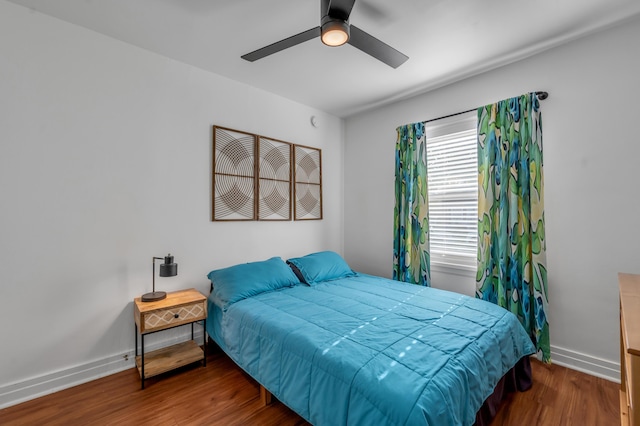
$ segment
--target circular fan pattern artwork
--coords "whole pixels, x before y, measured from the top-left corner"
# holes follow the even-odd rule
[[[259,220],[291,220],[291,160],[291,145],[288,143],[260,137],[259,142],[260,159],[259,166],[259,192],[258,215]]]
[[[214,185],[213,220],[255,220],[255,190],[254,186],[255,162],[255,136],[214,126]]]
[[[273,219],[290,220],[290,183],[266,180],[261,180],[260,184],[259,219],[264,220]]]
[[[322,193],[321,150],[218,126],[213,126],[212,218],[213,221],[244,221],[259,220],[263,221],[292,220],[305,220],[322,219]]]
[[[253,178],[242,177],[226,175],[218,175],[216,181],[216,206],[215,219],[230,218],[239,219],[237,218],[253,219],[254,215],[253,186]]]
[[[294,150],[295,166],[295,220],[316,219],[322,219],[322,202],[321,179],[321,153],[319,149],[300,146],[296,145]]]
[[[296,183],[296,220],[309,219],[320,219],[322,215],[321,204],[321,197],[319,185],[313,185],[301,183]]]

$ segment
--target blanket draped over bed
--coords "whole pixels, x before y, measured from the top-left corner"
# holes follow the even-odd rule
[[[460,294],[359,274],[355,276],[323,282],[310,286],[302,284],[256,295],[234,303],[224,309],[209,298],[208,333],[235,362],[280,400],[314,425],[472,425],[477,412],[499,381],[521,358],[534,352],[533,344],[514,315],[501,307]]]

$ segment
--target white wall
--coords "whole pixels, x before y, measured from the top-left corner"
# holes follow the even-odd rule
[[[640,179],[638,164],[640,157],[640,138],[637,133],[640,65],[640,50],[636,47],[640,36],[640,21],[635,20],[521,61],[390,106],[349,118],[346,122],[345,175],[345,257],[354,269],[390,277],[392,269],[392,243],[395,128],[403,124],[439,117],[531,91],[546,90],[551,96],[542,103],[543,125],[547,251],[550,304],[549,313],[553,361],[616,380],[619,344],[617,271],[640,273],[640,228],[637,224],[640,211]],[[435,272],[432,285],[469,294],[474,293],[474,278]]]
[[[192,287],[208,293],[207,273],[212,269],[274,256],[291,257],[325,249],[343,251],[343,120],[330,115],[0,0],[0,295],[0,407],[77,380],[84,380],[134,365],[121,359],[123,354],[132,355],[134,343],[132,299],[151,289],[151,257],[173,253],[180,268],[176,278],[156,278],[156,288],[169,291]],[[212,128],[216,124],[323,149],[324,221],[211,223],[211,182]],[[310,126],[310,115],[318,116],[320,127]],[[40,386],[49,379],[54,385]]]

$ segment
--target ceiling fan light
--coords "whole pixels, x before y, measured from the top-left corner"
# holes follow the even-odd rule
[[[347,21],[329,18],[323,21],[321,28],[321,40],[325,45],[335,47],[340,46],[348,42],[350,35],[349,26]]]

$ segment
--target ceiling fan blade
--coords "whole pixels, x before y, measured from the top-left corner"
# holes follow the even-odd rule
[[[320,36],[320,28],[319,26],[303,32],[279,41],[249,53],[241,56],[242,59],[252,62],[265,57],[271,55],[280,51],[299,44]]]
[[[397,68],[410,58],[407,56],[395,49],[353,25],[350,25],[350,38],[348,43],[362,51],[379,60],[394,68]]]
[[[348,20],[356,0],[323,0],[323,10],[324,8],[324,4],[328,2],[328,10],[324,10],[321,12],[327,12],[328,15],[334,18],[340,18],[338,19]]]

